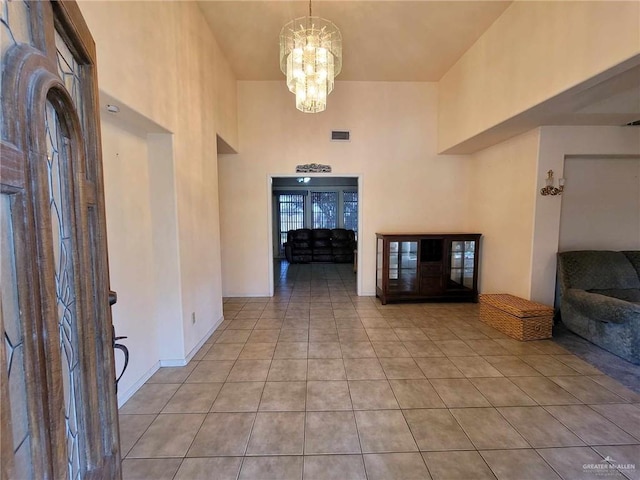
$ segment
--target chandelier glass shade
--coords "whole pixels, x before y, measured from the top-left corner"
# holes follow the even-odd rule
[[[331,21],[318,17],[310,16],[297,18],[287,23],[282,29],[280,35],[280,69],[286,76],[287,85],[290,91],[296,95],[296,109],[306,113],[317,113],[325,110],[328,95],[333,89],[335,76],[340,73],[342,66],[342,39],[340,31]]]

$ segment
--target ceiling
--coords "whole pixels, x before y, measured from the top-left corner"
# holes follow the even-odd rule
[[[343,35],[343,69],[337,80],[348,81],[438,81],[442,76],[509,6],[511,1],[496,1],[474,0],[470,1],[396,0],[383,1],[375,0],[349,1],[313,0],[313,15],[329,19],[337,25]],[[239,80],[280,80],[284,78],[279,68],[279,34],[283,25],[292,19],[309,14],[307,0],[203,0],[198,3],[232,69]]]
[[[337,81],[438,81],[511,4],[511,0],[412,0],[313,0],[313,15],[329,19],[337,25],[343,36],[343,69]],[[238,80],[285,80],[279,68],[279,34],[282,26],[292,19],[307,15],[309,6],[307,0],[200,0],[198,4]],[[587,81],[534,108],[526,128],[540,125],[622,125],[640,118],[640,70],[637,66],[594,81]]]

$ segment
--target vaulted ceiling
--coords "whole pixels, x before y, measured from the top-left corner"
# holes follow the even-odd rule
[[[336,81],[438,81],[447,71],[502,14],[512,4],[510,0],[312,0],[313,15],[332,20],[341,31],[343,38],[343,69]],[[290,20],[307,15],[309,7],[308,0],[200,0],[198,4],[238,80],[285,80],[279,68],[279,36],[282,26]],[[542,124],[567,125],[621,125],[640,118],[640,68],[634,68],[577,94],[568,92],[541,108],[545,120],[541,120]]]
[[[470,1],[392,0],[388,1],[368,0],[355,1],[341,0],[335,1],[313,0],[313,14],[333,21],[341,31],[343,38],[343,70],[337,80],[366,81],[437,81],[510,5],[511,1]],[[309,6],[307,0],[202,0],[199,4],[238,80],[281,80],[283,76],[279,69],[279,36],[282,26],[290,20],[307,15]]]

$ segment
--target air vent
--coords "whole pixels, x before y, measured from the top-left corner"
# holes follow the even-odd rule
[[[640,126],[640,120],[636,120],[636,121],[631,122],[625,125],[630,126]]]
[[[350,131],[332,131],[331,134],[331,140],[334,141],[350,141]]]

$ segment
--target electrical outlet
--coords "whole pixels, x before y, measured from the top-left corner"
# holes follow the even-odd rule
[[[192,318],[192,324],[195,324],[196,322],[196,313],[194,312],[192,312],[191,320]]]

